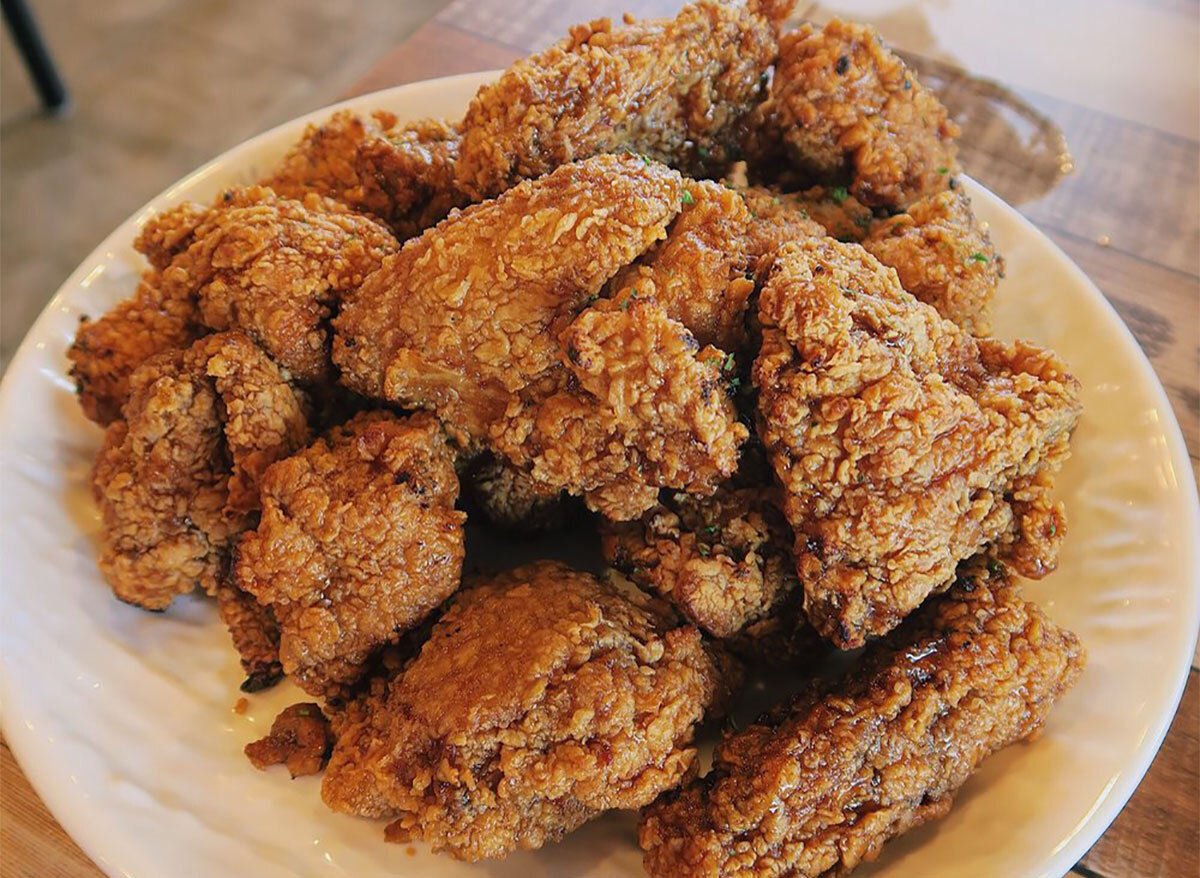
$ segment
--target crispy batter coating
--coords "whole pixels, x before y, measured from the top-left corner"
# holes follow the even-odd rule
[[[481,440],[513,399],[559,368],[558,332],[608,279],[665,234],[666,227],[679,208],[683,181],[676,172],[633,156],[600,156],[561,168],[544,178],[518,185],[495,200],[459,212],[407,244],[346,301],[335,324],[334,358],[347,385],[365,395],[432,410],[468,444]]]
[[[164,610],[176,595],[188,593],[198,584],[213,593],[231,539],[250,525],[257,506],[257,481],[265,466],[301,446],[308,437],[305,406],[269,358],[243,333],[225,333],[204,337],[187,349],[166,352],[150,359],[133,373],[123,419],[110,425],[93,470],[93,495],[101,511],[103,549],[98,566],[119,599],[149,610]]]
[[[455,172],[460,142],[460,132],[457,124],[431,119],[423,119],[386,132],[384,137],[368,141],[359,148],[357,159],[360,174],[364,180],[370,180],[381,194],[386,210],[376,206],[372,212],[388,223],[401,240],[417,235],[439,222],[454,208],[466,206],[471,201],[456,185]]]
[[[994,249],[988,231],[977,223],[967,196],[960,191],[945,191],[916,202],[904,213],[875,223],[862,245],[881,262],[895,269],[904,289],[974,335],[987,335],[989,331],[988,310],[997,285],[1004,272],[1004,262]]]
[[[693,729],[722,689],[718,671],[694,626],[680,627],[666,607],[641,596],[626,597],[593,577],[555,562],[541,562],[506,573],[459,593],[420,654],[382,699],[371,699],[365,720],[344,726],[324,779],[322,797],[334,811],[395,819],[385,834],[389,841],[421,840],[462,860],[494,858],[554,841],[606,809],[639,807],[680,782],[694,767]]]
[[[454,183],[454,168],[458,152],[459,131],[455,124],[425,118],[399,127],[392,113],[378,112],[368,119],[348,111],[339,111],[321,125],[310,125],[304,135],[263,183],[283,197],[303,201],[309,193],[327,196],[358,211],[370,213],[388,224],[402,241],[439,222],[453,207],[468,203]]]
[[[145,256],[153,268],[159,272],[164,271],[174,258],[190,246],[196,227],[208,216],[208,208],[191,202],[183,202],[149,218],[142,227],[133,243],[134,248]]]
[[[637,521],[601,524],[602,548],[607,561],[638,584],[671,601],[689,619],[708,634],[720,638],[731,638],[750,622],[768,615],[798,584],[791,552],[791,534],[772,486],[738,488],[726,482],[709,498],[672,491]]]
[[[748,434],[720,380],[725,354],[713,348],[700,349],[696,340],[657,303],[655,289],[627,290],[615,299],[602,300],[583,312],[560,337],[571,375],[556,392],[535,404],[515,402],[492,432],[492,441],[501,451],[543,485],[583,495],[589,507],[616,521],[636,517],[655,503],[660,486],[709,495],[736,467],[739,446]]]
[[[732,126],[763,97],[765,74],[776,56],[779,28],[794,0],[751,0],[747,3],[703,0],[684,7],[675,19],[627,20],[617,28],[606,18],[573,27],[568,37],[544,52],[514,63],[495,84],[482,87],[467,111],[457,172],[458,185],[477,200],[495,196],[522,179],[540,176],[563,164],[599,154],[626,150],[646,155],[699,176],[721,168],[731,159]]]
[[[710,775],[662,798],[644,812],[639,832],[647,870],[652,876],[821,876],[844,873],[877,857],[884,843],[913,827],[946,814],[957,791],[987,756],[1011,744],[1039,734],[1055,701],[1074,684],[1086,660],[1076,635],[1058,627],[1001,575],[990,580],[976,568],[948,594],[933,601],[885,640],[872,645],[855,670],[840,682],[821,686],[719,744]]]
[[[271,687],[283,677],[283,670],[279,658],[279,629],[270,608],[260,605],[252,595],[242,591],[226,577],[222,576],[216,595],[221,620],[226,625],[246,676],[240,687],[243,692],[255,692]]]
[[[783,159],[812,181],[847,186],[850,193],[868,207],[901,208],[925,196],[945,189],[951,174],[957,169],[955,140],[960,131],[935,96],[926,90],[901,60],[888,50],[872,28],[834,19],[822,29],[806,23],[780,40],[780,55],[768,98],[755,110],[747,124],[746,152],[753,168]]]
[[[566,494],[561,491],[547,492],[528,475],[504,460],[486,455],[471,468],[469,479],[471,495],[483,516],[493,525],[504,530],[523,535],[534,536],[561,528],[572,519],[575,510]]]
[[[166,295],[158,272],[146,272],[135,293],[96,320],[82,318],[74,341],[67,354],[81,407],[88,418],[102,425],[107,425],[119,418],[121,409],[129,395],[129,377],[137,367],[156,354],[188,346],[202,333],[195,304],[190,298],[176,298]]]
[[[793,196],[786,195],[761,186],[750,186],[738,189],[752,218],[747,230],[745,247],[749,256],[747,269],[752,272],[756,270],[760,260],[784,243],[814,236],[825,236],[825,229],[808,214],[807,205]]]
[[[314,382],[331,378],[328,323],[342,295],[358,287],[398,245],[390,232],[374,220],[354,213],[332,200],[309,193],[302,201],[280,198],[264,186],[226,191],[191,231],[191,242],[163,271],[163,287],[168,298],[197,301],[201,323],[215,330],[240,329],[250,335],[299,381]]]
[[[280,660],[286,673],[308,693],[336,695],[359,679],[372,652],[417,625],[458,587],[463,555],[462,513],[453,510],[459,489],[452,458],[436,421],[423,413],[403,420],[385,412],[363,413],[295,455],[272,466],[262,479],[262,523],[239,542],[235,568],[237,585],[273,610],[281,631]]]
[[[749,257],[745,240],[752,218],[742,198],[734,191],[711,181],[686,181],[681,210],[669,229],[666,238],[647,251],[638,261],[619,272],[609,285],[614,293],[631,286],[642,293],[650,288],[670,318],[683,324],[701,345],[711,345],[733,352],[743,344],[745,333],[743,323],[748,299],[755,286],[748,275]]]
[[[267,736],[245,746],[244,753],[258,770],[264,770],[272,765],[285,764],[292,778],[319,773],[327,760],[334,742],[329,722],[316,703],[300,703],[289,706],[276,717]]]
[[[274,190],[280,197],[302,201],[310,192],[327,197],[358,210],[385,218],[391,211],[391,202],[370,176],[364,176],[359,160],[360,147],[380,141],[396,123],[395,117],[387,113],[377,113],[367,118],[347,110],[336,112],[325,123],[309,125],[300,139],[260,184]]]
[[[781,247],[768,270],[758,304],[763,343],[752,373],[759,396],[760,433],[786,495],[785,510],[796,535],[796,555],[808,614],[816,629],[844,649],[891,629],[932,592],[947,587],[956,564],[995,540],[1014,543],[1008,554],[1023,557],[1020,573],[1037,576],[1053,570],[1064,525],[1062,508],[1048,500],[1053,475],[1069,453],[1068,440],[1079,414],[1078,384],[1055,355],[1027,343],[975,339],[902,290],[895,274],[860,247],[816,238]]]

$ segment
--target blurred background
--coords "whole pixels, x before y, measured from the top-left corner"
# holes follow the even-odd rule
[[[155,194],[201,164],[252,135],[338,99],[386,54],[447,4],[443,0],[26,0],[70,94],[71,106],[58,116],[44,113],[7,27],[0,45],[0,368],[6,363],[34,319],[59,285],[108,232]]]

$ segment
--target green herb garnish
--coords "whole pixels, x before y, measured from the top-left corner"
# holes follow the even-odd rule
[[[694,203],[694,199],[689,190],[684,189],[682,196],[682,203],[685,205],[691,205]]]
[[[844,187],[840,186],[832,190],[831,196],[833,201],[838,205],[843,204],[849,196],[848,190]]]
[[[989,257],[984,254],[980,252],[975,252],[968,258],[972,261],[985,263],[989,262]]]
[[[937,168],[936,171],[939,175],[944,175],[948,173],[948,167],[943,166]]]

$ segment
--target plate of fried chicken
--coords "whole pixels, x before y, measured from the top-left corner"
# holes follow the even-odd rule
[[[358,98],[251,139],[169,189],[115,231],[64,284],[14,358],[3,383],[3,731],[33,783],[66,828],[109,874],[822,876],[831,874],[1060,875],[1074,864],[1131,795],[1167,730],[1190,663],[1197,625],[1197,499],[1180,433],[1150,366],[1102,295],[1048,240],[957,166],[957,127],[933,93],[864,25],[790,22],[787,0],[699,0],[672,19],[579,24],[560,43],[501,72],[423,82]]]

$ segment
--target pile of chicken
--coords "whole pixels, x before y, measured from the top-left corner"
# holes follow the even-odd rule
[[[946,812],[957,789],[987,754],[1036,733],[1085,661],[1079,642],[1024,599],[1012,576],[1041,577],[1054,569],[1066,521],[1051,492],[1080,411],[1078,385],[1051,350],[988,338],[988,307],[1004,266],[956,182],[956,124],[871,29],[838,21],[784,31],[790,0],[699,1],[671,20],[592,22],[483,87],[456,123],[340,113],[307,133],[266,180],[151,217],[135,243],[150,265],[133,297],[80,329],[69,354],[84,413],[108,427],[92,478],[104,528],[100,568],[119,599],[155,612],[197,587],[216,597],[254,691],[287,676],[322,702],[290,707],[248,752],[258,766],[285,761],[294,773],[326,769],[322,796],[334,811],[388,819],[388,841],[421,840],[462,860],[501,856],[554,841],[609,808],[644,808],[639,836],[652,875],[827,875],[876,856],[885,840]],[[462,582],[465,510],[498,526],[534,534],[561,525],[573,497],[583,498],[613,570],[599,577],[549,561]],[[697,727],[729,710],[746,671],[766,662],[808,679],[800,696],[719,742],[712,771],[697,777]],[[827,650],[867,647],[841,681],[817,680],[812,668]]]

